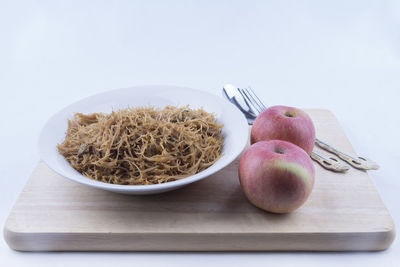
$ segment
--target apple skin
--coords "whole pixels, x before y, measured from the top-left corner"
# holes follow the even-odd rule
[[[270,141],[260,141],[250,146],[244,153],[241,158],[239,166],[239,178],[241,186],[248,200],[255,206],[270,212],[277,213],[288,213],[300,207],[308,198],[312,190],[314,184],[315,174],[314,166],[308,154],[301,148],[291,143],[280,140],[272,140]]]
[[[256,120],[255,120],[251,130],[251,144],[264,140],[266,141],[271,140],[284,140],[292,143],[302,148],[310,155],[313,149],[315,141],[315,130],[314,125],[310,117],[302,110],[294,107],[280,106],[274,106],[267,109],[257,116]]]

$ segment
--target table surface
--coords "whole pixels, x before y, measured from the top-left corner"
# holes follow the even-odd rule
[[[0,115],[1,179],[0,220],[3,224],[20,191],[39,160],[36,143],[41,128],[49,117],[64,106],[89,95],[116,88],[148,84],[163,84],[193,87],[220,95],[222,86],[229,82],[241,86],[251,86],[268,105],[282,104],[304,108],[325,108],[334,112],[357,152],[380,163],[381,169],[370,174],[398,229],[400,217],[399,200],[400,181],[397,169],[400,159],[398,136],[400,125],[397,108],[399,99],[400,45],[399,31],[400,21],[400,3],[396,1],[357,1],[322,2],[316,1],[237,2],[221,1],[184,2],[180,1],[118,1],[114,2],[84,1],[2,1],[0,11],[0,30],[2,37],[0,44]],[[400,246],[397,238],[389,249],[383,252],[343,253],[21,253],[10,250],[2,239],[0,243],[0,257],[6,266],[59,266],[64,265],[87,266],[88,262],[97,266],[144,264],[152,266],[171,266],[238,265],[263,263],[304,266],[311,264],[330,266],[349,266],[362,264],[366,266],[397,266],[400,260]]]

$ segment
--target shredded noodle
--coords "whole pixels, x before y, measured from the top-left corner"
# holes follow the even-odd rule
[[[86,177],[106,183],[128,185],[144,185],[164,183],[184,178],[202,171],[212,165],[221,157],[223,140],[221,131],[223,126],[217,123],[213,114],[208,113],[202,109],[193,110],[188,107],[178,107],[168,106],[163,109],[158,109],[151,107],[128,108],[114,111],[110,114],[99,113],[87,114],[76,113],[73,119],[68,122],[68,128],[64,142],[57,146],[59,153],[64,156],[71,166]]]

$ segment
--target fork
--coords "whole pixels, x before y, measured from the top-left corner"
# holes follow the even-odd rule
[[[336,148],[317,138],[316,138],[315,142],[317,146],[325,150],[334,154],[340,158],[348,163],[355,168],[363,170],[375,170],[379,168],[379,165],[371,160],[365,157],[356,156],[343,152]],[[248,88],[236,88],[242,96],[245,102],[252,111],[257,115],[264,111],[267,107],[263,103],[250,87]],[[319,163],[324,167],[331,170],[342,172],[348,170],[348,166],[339,163],[339,162],[335,157],[326,158],[314,151],[311,153],[311,158],[315,160]]]

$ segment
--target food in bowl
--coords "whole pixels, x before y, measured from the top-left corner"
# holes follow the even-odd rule
[[[68,120],[68,129],[64,141],[56,146],[58,150],[75,170],[87,177],[99,181],[112,184],[131,185],[147,185],[165,183],[181,179],[203,171],[215,163],[222,155],[222,148],[224,139],[222,133],[223,124],[218,124],[214,115],[202,109],[192,109],[187,106],[183,107],[167,106],[165,108],[141,107],[121,109],[110,113],[75,114],[72,120]]]

